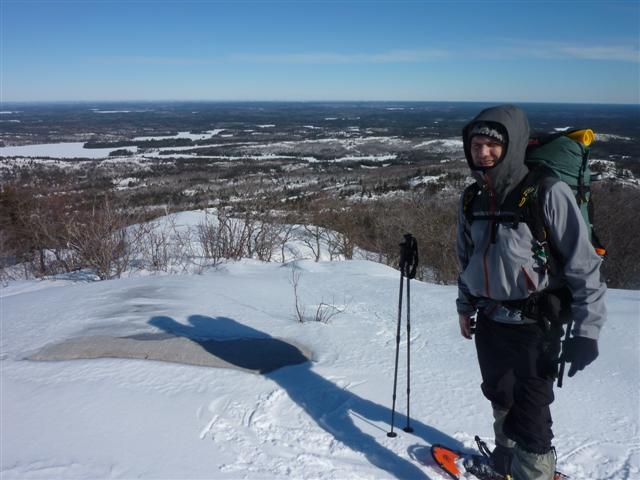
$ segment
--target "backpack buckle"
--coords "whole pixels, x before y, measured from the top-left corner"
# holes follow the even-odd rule
[[[549,258],[548,253],[548,245],[546,241],[542,242],[538,240],[534,240],[533,251],[533,255],[538,267],[543,269],[543,271],[549,270],[548,269]]]

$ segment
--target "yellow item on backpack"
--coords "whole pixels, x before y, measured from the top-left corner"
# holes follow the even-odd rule
[[[578,130],[567,134],[567,136],[577,142],[581,143],[585,147],[589,147],[595,139],[595,135],[592,129],[584,129],[582,130]]]

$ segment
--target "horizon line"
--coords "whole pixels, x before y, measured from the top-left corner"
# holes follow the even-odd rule
[[[520,101],[512,100],[414,100],[356,99],[343,100],[328,99],[212,99],[63,99],[59,100],[0,100],[0,106],[7,104],[51,104],[118,103],[159,103],[163,102],[170,103],[443,103],[470,103],[519,104],[547,104],[570,105],[604,105],[627,106],[640,106],[640,102],[620,102],[554,101],[524,100]]]

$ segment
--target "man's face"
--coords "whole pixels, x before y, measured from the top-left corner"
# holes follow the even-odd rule
[[[493,138],[481,135],[477,135],[472,138],[470,148],[472,160],[475,167],[480,168],[493,168],[502,157],[504,146]]]

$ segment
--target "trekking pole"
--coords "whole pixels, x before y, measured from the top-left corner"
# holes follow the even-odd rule
[[[400,280],[399,297],[398,316],[396,338],[396,346],[392,403],[391,424],[391,430],[387,434],[388,437],[395,437],[398,435],[393,431],[394,427],[398,369],[401,326],[402,310],[403,286],[404,278],[407,277],[407,331],[410,336],[410,308],[409,304],[410,296],[410,279],[415,277],[417,265],[417,245],[415,240],[411,234],[405,234],[405,240],[400,245]],[[407,424],[403,431],[412,432],[413,430],[410,426],[409,413],[410,377],[410,356],[409,343],[408,341],[407,360]]]
[[[404,268],[402,264],[402,260],[404,256],[402,253],[402,244],[400,244],[400,297],[398,300],[398,328],[396,332],[396,361],[393,374],[393,398],[391,406],[391,430],[387,433],[387,437],[395,438],[398,434],[393,431],[393,425],[395,420],[396,406],[396,389],[398,385],[398,360],[400,352],[400,323],[402,320],[402,288],[404,281]]]
[[[567,324],[567,330],[563,341],[561,357],[560,358],[560,368],[559,368],[557,384],[558,388],[562,388],[563,383],[563,379],[566,361],[565,357],[566,347],[567,343],[570,338],[570,333],[572,328],[573,318],[570,318]]]
[[[403,430],[409,433],[414,431],[410,426],[410,337],[410,279],[408,275],[406,280],[407,286],[407,386],[406,390],[407,394],[407,421],[406,425]]]
[[[412,235],[408,234],[405,237],[405,242],[407,245],[407,258],[405,267],[406,271],[405,273],[407,280],[407,423],[403,430],[408,433],[410,433],[414,431],[410,424],[410,355],[411,335],[410,312],[410,280],[415,277],[418,260],[417,251],[417,243],[415,239]]]
[[[405,250],[405,243],[400,243],[400,260],[399,264],[400,268],[400,282],[399,293],[398,316],[397,322],[396,343],[394,375],[392,402],[391,423],[391,429],[387,434],[387,436],[392,438],[398,435],[393,431],[394,427],[395,412],[397,385],[398,366],[399,358],[399,346],[400,342],[401,320],[402,308],[403,286],[405,267],[405,261],[406,257]]]

